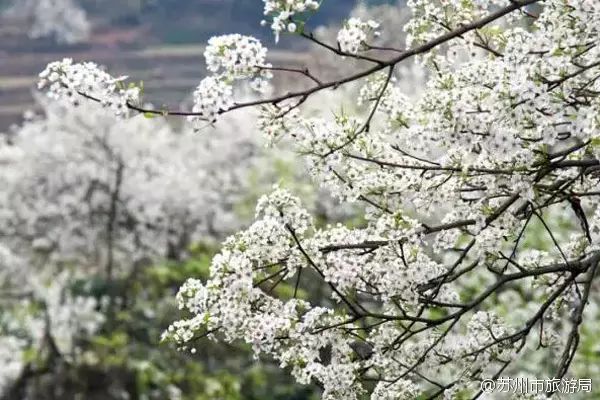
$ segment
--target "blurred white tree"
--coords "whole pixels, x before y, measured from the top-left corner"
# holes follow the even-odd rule
[[[222,121],[219,132],[195,134],[190,130],[176,131],[163,121],[144,118],[118,119],[111,114],[93,107],[84,107],[75,111],[47,105],[45,116],[28,121],[11,136],[6,137],[1,150],[3,167],[0,176],[4,184],[0,206],[3,238],[22,254],[28,254],[32,251],[47,255],[52,262],[66,262],[97,266],[130,265],[148,256],[159,256],[180,259],[189,244],[206,236],[216,237],[231,230],[236,224],[233,209],[237,195],[244,193],[247,183],[244,176],[253,166],[260,151],[255,133],[244,114]]]
[[[164,121],[150,120],[142,116],[125,120],[94,106],[71,109],[45,103],[43,115],[27,114],[29,120],[9,134],[3,134],[0,149],[0,306],[0,361],[4,367],[0,371],[0,395],[14,396],[21,388],[19,382],[37,371],[28,361],[32,353],[46,354],[49,360],[60,359],[76,365],[80,360],[78,341],[90,337],[111,312],[111,303],[119,298],[98,298],[72,292],[78,279],[88,280],[95,275],[104,276],[108,281],[133,275],[139,267],[167,258],[181,261],[192,243],[217,240],[243,223],[233,207],[248,194],[249,174],[257,169],[263,147],[258,144],[259,138],[248,121],[249,113],[221,121],[217,132],[194,133],[191,129],[176,130]]]
[[[5,17],[15,20],[22,21],[29,29],[29,36],[33,38],[48,37],[53,37],[57,42],[71,44],[85,40],[90,33],[91,27],[85,12],[80,6],[76,0],[11,0],[10,6],[4,11]]]

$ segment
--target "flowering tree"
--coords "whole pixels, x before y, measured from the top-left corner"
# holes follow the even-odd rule
[[[263,146],[252,124],[252,110],[227,116],[210,135],[199,138],[189,127],[177,128],[163,121],[139,117],[124,119],[91,104],[65,108],[39,98],[44,114],[26,113],[26,122],[3,135],[0,144],[0,297],[0,363],[0,399],[31,398],[121,398],[124,391],[133,399],[146,394],[150,399],[177,398],[212,387],[206,398],[227,394],[227,399],[239,399],[237,385],[245,384],[245,390],[259,390],[250,373],[227,376],[218,371],[202,372],[203,363],[216,358],[219,364],[243,363],[248,354],[242,349],[226,356],[222,347],[194,356],[172,353],[167,346],[156,347],[161,331],[170,323],[177,308],[173,292],[190,275],[204,271],[217,242],[247,222],[251,216],[239,208],[270,189],[279,164],[293,173],[287,183],[305,188],[288,151],[274,155]],[[323,196],[315,197],[302,188],[303,198],[325,217],[346,215]],[[103,389],[85,386],[91,375],[97,381],[111,381]],[[281,380],[278,372],[257,369],[254,373]],[[307,390],[283,384],[281,392]],[[149,381],[147,389],[138,387],[137,380]],[[147,336],[136,335],[142,329]]]
[[[27,263],[2,244],[0,244],[0,306],[0,360],[3,366],[0,376],[0,399],[25,398],[28,380],[36,376],[49,372],[51,366],[77,364],[82,356],[78,343],[82,337],[89,336],[96,332],[104,320],[104,316],[99,310],[99,303],[96,298],[72,292],[71,287],[73,280],[73,274],[67,270],[58,273],[49,268],[36,267],[34,271],[29,270]]]
[[[53,37],[57,42],[71,44],[79,42],[87,38],[90,32],[90,25],[85,12],[74,0],[11,0],[7,9],[4,13],[6,17],[13,19],[20,20],[29,28],[29,36],[33,38],[48,37]]]
[[[241,130],[249,115],[240,114],[235,118],[230,118],[221,126],[237,135],[218,133],[201,145],[190,129],[178,132],[165,123],[158,123],[145,118],[119,119],[103,110],[87,107],[73,111],[55,106],[46,106],[46,116],[26,123],[0,147],[3,165],[0,177],[6,189],[0,203],[3,237],[13,250],[27,256],[33,250],[40,254],[45,254],[52,263],[76,263],[82,266],[104,266],[109,276],[113,265],[131,265],[147,257],[182,259],[189,244],[208,236],[217,238],[235,227],[233,208],[245,188],[245,173],[258,163],[259,150],[251,130]]]
[[[336,80],[324,80],[308,70],[268,65],[266,50],[258,40],[236,34],[211,39],[205,53],[210,75],[197,86],[193,111],[166,110],[142,106],[137,89],[89,64],[53,63],[42,74],[41,87],[75,105],[87,99],[113,108],[119,115],[128,112],[188,116],[197,127],[216,122],[223,114],[249,107],[261,107],[257,125],[273,145],[286,136],[307,160],[316,184],[327,187],[343,201],[365,203],[364,225],[319,227],[297,198],[281,188],[258,201],[255,224],[225,240],[221,253],[214,258],[208,282],[191,279],[179,290],[178,301],[191,317],[174,323],[164,335],[193,352],[200,337],[229,341],[242,340],[252,345],[255,352],[273,357],[301,383],[317,382],[325,399],[478,398],[482,379],[495,379],[507,371],[540,373],[560,378],[567,375],[581,340],[589,303],[597,302],[600,220],[597,191],[600,57],[599,41],[600,3],[593,0],[527,0],[407,1],[413,15],[404,27],[408,34],[405,45],[377,46],[377,30],[388,28],[373,21],[349,19],[337,34],[337,43],[326,43],[308,30],[307,16],[319,8],[319,2],[265,0],[265,19],[277,36],[287,32],[299,35],[340,57],[369,65]],[[302,108],[314,94],[358,82],[364,84],[357,102],[362,112],[305,117]],[[248,81],[262,94],[274,72],[295,74],[307,80],[307,88],[274,96],[263,94],[251,101],[235,101],[238,82]],[[428,70],[428,80],[420,98],[409,100],[395,80],[395,70],[415,58]],[[275,296],[273,290],[284,281],[296,288],[287,296]],[[520,360],[546,353],[534,369],[524,367]],[[327,298],[317,302],[306,293],[327,286]],[[506,315],[506,306],[519,311]]]
[[[149,264],[187,259],[191,244],[218,240],[241,225],[233,208],[248,190],[248,172],[259,167],[263,157],[253,129],[245,130],[250,113],[233,115],[220,126],[227,131],[216,132],[201,145],[191,129],[176,130],[168,124],[144,118],[119,119],[110,112],[89,105],[66,109],[55,104],[42,104],[45,115],[32,117],[13,132],[2,135],[0,146],[0,261],[0,362],[3,366],[0,376],[0,398],[53,398],[66,396],[60,383],[77,367],[90,364],[90,351],[98,358],[103,355],[92,346],[102,329],[115,330],[115,309],[121,310],[124,301],[133,308],[134,286],[140,279],[149,280]],[[143,294],[162,300],[154,291],[172,296],[172,289],[151,282],[159,287]],[[52,376],[51,390],[42,383],[46,376]],[[142,317],[133,320],[141,324]]]

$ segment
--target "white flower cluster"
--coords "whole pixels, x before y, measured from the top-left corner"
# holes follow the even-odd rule
[[[97,331],[104,320],[104,315],[99,311],[100,305],[96,298],[89,296],[75,296],[70,293],[69,284],[76,280],[76,276],[71,275],[67,270],[59,273],[55,273],[48,284],[46,277],[35,279],[26,287],[32,287],[36,295],[33,301],[40,301],[46,309],[46,315],[38,317],[42,320],[47,317],[46,328],[58,350],[65,357],[70,358],[76,355],[76,341],[82,337],[88,337]]]
[[[247,36],[231,34],[211,38],[205,52],[205,56],[208,68],[213,74],[203,79],[193,94],[193,115],[188,118],[198,127],[207,122],[215,122],[219,114],[227,110],[234,104],[233,98],[234,82],[244,80],[250,80],[249,86],[259,92],[265,92],[268,87],[268,81],[272,78],[271,65],[265,62],[267,51],[257,39]],[[126,77],[113,77],[92,62],[74,63],[72,59],[65,60],[50,63],[39,76],[38,88],[47,90],[49,98],[68,100],[72,105],[80,105],[82,97],[94,100],[111,109],[117,115],[127,114],[129,107],[139,102],[141,92],[139,88],[133,85],[125,86]]]
[[[358,97],[359,115],[340,113],[333,118],[302,114],[299,110],[265,106],[260,118],[261,129],[271,141],[286,136],[308,163],[312,177],[342,201],[363,203],[367,206],[358,228],[339,225],[316,228],[294,198],[279,191],[261,200],[254,225],[226,240],[222,253],[214,259],[207,283],[189,282],[180,298],[191,319],[175,323],[171,336],[182,344],[207,329],[214,330],[213,338],[241,339],[253,345],[256,352],[272,355],[303,384],[315,379],[325,388],[324,398],[352,399],[369,394],[372,399],[413,398],[431,394],[431,380],[452,386],[444,393],[445,399],[478,392],[472,384],[493,376],[508,362],[515,364],[522,342],[532,330],[540,329],[541,342],[558,349],[569,327],[564,317],[577,311],[585,282],[564,269],[572,261],[589,269],[588,259],[597,262],[600,236],[600,200],[595,189],[599,154],[600,75],[600,4],[586,0],[546,0],[530,30],[524,28],[518,11],[496,23],[455,38],[426,56],[428,81],[419,96],[410,97],[403,89],[410,84],[382,71],[368,78]],[[485,16],[508,1],[435,1],[409,1],[416,14],[407,27],[411,46],[419,44]],[[278,283],[327,293],[328,298],[319,305],[272,294]],[[366,27],[356,22],[343,28],[339,48],[350,53],[363,49]],[[525,346],[522,351],[526,358],[537,349]],[[507,305],[519,304],[518,310],[507,310]],[[452,52],[469,50],[467,57]]]
[[[6,393],[16,379],[17,380],[24,366],[22,354],[27,345],[26,341],[15,336],[11,335],[5,335],[0,329],[0,362],[3,367],[0,371],[0,393]]]
[[[508,0],[469,0],[465,1],[455,0],[429,0],[425,1],[417,0],[408,0],[406,4],[412,11],[413,17],[405,26],[404,29],[408,34],[407,40],[407,47],[428,41],[462,25],[465,25],[482,17],[488,14],[496,7],[503,7],[511,2]]]
[[[281,224],[292,229],[296,232],[301,235],[305,234],[312,224],[311,217],[301,206],[299,199],[291,195],[289,192],[278,187],[275,187],[273,193],[261,197],[258,201],[256,208],[256,218],[273,218],[279,220]]]
[[[400,379],[392,383],[386,382],[379,382],[375,388],[371,397],[371,400],[411,400],[419,397],[419,391],[413,382],[404,379]]]
[[[495,338],[505,337],[507,334],[511,333],[501,318],[498,317],[492,313],[481,311],[477,311],[472,317],[467,326],[469,340],[476,343],[472,344],[476,347],[486,346],[494,343]]]
[[[260,283],[275,270],[281,268],[282,279],[292,281],[300,270],[314,265],[339,292],[330,294],[338,303],[355,288],[368,292],[374,287],[381,288],[377,297],[384,301],[388,310],[399,304],[409,310],[416,306],[415,291],[419,286],[444,273],[437,264],[420,253],[413,259],[419,247],[393,248],[382,248],[374,258],[364,254],[362,258],[354,251],[332,253],[324,258],[318,250],[328,243],[354,243],[378,238],[376,231],[390,229],[382,227],[362,232],[340,227],[319,232],[310,238],[308,214],[301,208],[297,199],[281,189],[276,189],[273,194],[262,198],[257,207],[257,220],[249,229],[229,238],[225,243],[223,251],[213,260],[210,280],[204,284],[192,278],[181,289],[177,297],[181,308],[191,312],[192,318],[174,323],[164,335],[164,339],[174,340],[185,348],[195,336],[205,330],[213,331],[212,338],[221,336],[228,340],[242,339],[252,345],[257,354],[266,353],[276,358],[282,367],[289,366],[299,383],[309,383],[312,378],[324,386],[326,399],[357,399],[366,391],[355,379],[360,370],[371,367],[393,374],[395,370],[387,361],[385,346],[381,346],[372,359],[356,360],[353,355],[357,346],[352,336],[345,336],[342,329],[323,329],[328,326],[337,326],[350,316],[333,314],[333,310],[319,307],[297,300],[281,301],[260,290]],[[401,380],[396,385],[378,385],[371,399],[411,398],[420,393],[420,389],[409,381]],[[377,343],[383,340],[382,331],[376,331],[364,341]],[[399,218],[398,223],[406,227],[405,236],[415,235],[410,223]],[[410,264],[405,266],[394,254],[405,250]],[[449,301],[457,301],[456,295],[439,298]],[[323,350],[331,352],[326,361],[322,358]],[[467,347],[470,339],[466,338],[463,347]]]
[[[100,102],[103,106],[109,108],[117,115],[125,115],[128,110],[128,104],[135,103],[139,100],[140,92],[139,88],[135,87],[125,88],[124,83],[126,77],[115,78],[101,69],[94,63],[89,62],[83,63],[73,63],[72,59],[65,58],[64,60],[50,63],[39,76],[38,88],[48,90],[48,96],[54,99],[63,99],[74,105],[79,105],[81,101],[81,96],[88,97]]]
[[[306,264],[305,254],[316,255],[314,248],[308,242],[303,254],[296,246],[296,241],[303,240],[311,224],[306,211],[300,207],[299,200],[286,191],[276,188],[272,195],[261,198],[257,207],[257,214],[260,218],[247,230],[231,237],[225,242],[223,251],[215,257],[211,266],[211,278],[204,286],[196,280],[191,280],[182,287],[178,295],[180,307],[192,313],[192,319],[175,322],[164,334],[164,338],[175,340],[183,346],[202,328],[212,330],[229,340],[242,339],[252,345],[257,354],[267,353],[278,359],[282,367],[289,366],[299,382],[308,383],[313,379],[321,383],[325,389],[324,398],[340,398],[355,399],[363,390],[352,381],[361,364],[352,360],[350,342],[339,333],[325,330],[318,334],[318,327],[338,323],[343,320],[344,316],[336,316],[327,308],[313,307],[305,301],[293,299],[282,301],[266,294],[255,284],[271,274],[270,267],[285,261],[290,269],[296,263]],[[330,361],[321,360],[321,353],[325,347],[331,350]],[[294,270],[286,271],[284,277],[294,275]],[[286,337],[284,346],[280,344],[281,337]]]
[[[271,105],[266,105],[261,108],[260,113],[257,119],[257,127],[267,141],[269,145],[274,144],[277,140],[293,131],[301,121],[298,109],[291,106],[279,107]]]
[[[196,115],[187,118],[197,127],[201,127],[204,122],[214,123],[220,113],[226,111],[234,104],[233,97],[233,86],[236,81],[245,80],[250,80],[249,86],[257,92],[265,92],[268,88],[268,82],[272,77],[272,72],[268,69],[272,66],[266,62],[267,49],[255,38],[236,34],[231,34],[210,38],[204,54],[208,70],[214,73],[201,81],[193,95],[194,105],[192,110]]]
[[[236,34],[222,35],[210,38],[204,54],[206,61],[208,70],[216,74],[221,75],[227,79],[232,80],[245,79],[252,78],[251,87],[259,91],[264,87],[265,83],[271,76],[270,72],[265,70],[261,70],[261,67],[270,67],[271,65],[266,63],[267,49],[255,38]]]
[[[271,18],[271,28],[274,32],[276,41],[278,41],[281,31],[288,31],[295,32],[297,28],[294,18],[297,14],[304,13],[308,11],[314,11],[318,9],[320,4],[318,1],[312,0],[264,0],[264,15],[269,18]],[[268,22],[263,19],[262,24],[264,25]]]
[[[89,265],[103,265],[108,257],[105,234],[110,198],[118,192],[114,237],[113,258],[116,265],[130,265],[144,257],[182,257],[191,241],[201,240],[208,234],[217,236],[238,226],[233,210],[233,204],[249,186],[245,176],[261,162],[260,139],[254,130],[248,128],[251,115],[241,112],[223,120],[221,127],[214,135],[199,137],[191,130],[176,131],[166,123],[140,116],[124,119],[92,106],[84,105],[78,108],[46,107],[46,116],[26,123],[11,137],[11,143],[0,143],[0,185],[7,190],[0,191],[0,220],[3,242],[16,251],[46,254],[51,261],[73,263],[83,267]]]
[[[12,5],[4,11],[8,18],[23,20],[24,24],[30,25],[29,34],[32,38],[36,38],[52,36],[60,43],[66,43],[70,44],[79,42],[85,40],[89,35],[91,30],[90,23],[84,10],[73,0],[14,0]]]
[[[210,76],[203,79],[195,90],[193,95],[194,101],[194,105],[192,111],[199,115],[189,117],[188,120],[198,126],[202,123],[207,121],[211,122],[215,122],[220,112],[228,110],[234,104],[233,95],[233,87],[225,81],[217,77]]]
[[[367,84],[362,87],[357,102],[359,106],[372,104],[374,99],[380,98],[378,111],[386,114],[387,121],[390,128],[406,127],[413,116],[411,112],[409,97],[405,94],[400,86],[401,81],[392,75],[389,84],[382,93],[387,77],[387,73],[379,73],[370,76],[367,80]]]
[[[77,343],[82,337],[94,334],[104,320],[102,314],[98,311],[99,305],[94,297],[72,295],[69,285],[75,281],[75,276],[67,271],[60,272],[46,268],[37,268],[35,274],[27,273],[26,262],[0,243],[0,282],[2,289],[0,323],[0,362],[3,367],[0,371],[0,394],[6,396],[14,384],[26,372],[25,367],[33,361],[26,353],[46,354],[49,344],[65,360],[71,363],[78,362],[78,358],[81,353]]]
[[[375,30],[379,28],[379,24],[371,19],[365,22],[358,18],[350,18],[344,25],[342,29],[338,32],[337,39],[341,51],[352,54],[358,54],[359,51],[364,49],[370,36],[378,36],[379,32]]]

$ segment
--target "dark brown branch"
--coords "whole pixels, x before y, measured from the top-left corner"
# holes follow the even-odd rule
[[[392,59],[384,60],[372,59],[366,56],[354,57],[376,63],[377,65],[344,78],[323,83],[301,91],[292,92],[266,99],[262,99],[236,104],[226,110],[220,110],[219,115],[238,109],[267,104],[277,104],[290,99],[305,97],[326,89],[337,88],[342,85],[364,78],[384,69],[395,65],[409,58],[426,53],[434,48],[469,32],[483,27],[488,24],[528,5],[536,3],[541,0],[515,0],[505,7],[498,10],[479,20],[463,25],[456,29],[412,49],[408,49]],[[169,116],[201,116],[200,113],[172,110],[158,110],[137,105],[127,102],[127,107],[131,110],[141,113]],[[79,94],[98,103],[99,99],[84,93]],[[330,45],[324,45],[331,50]],[[314,38],[306,37],[312,41]]]

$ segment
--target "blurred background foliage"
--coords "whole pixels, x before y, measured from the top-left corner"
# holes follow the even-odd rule
[[[166,261],[141,268],[135,278],[128,276],[107,281],[103,275],[92,275],[74,280],[67,289],[74,295],[94,297],[99,303],[108,296],[118,299],[114,309],[106,312],[107,318],[94,335],[78,337],[76,345],[80,354],[76,363],[62,357],[49,346],[43,347],[32,347],[23,351],[27,367],[3,399],[107,399],[258,400],[307,400],[318,399],[318,388],[299,386],[282,370],[267,360],[257,361],[252,358],[249,346],[238,344],[224,344],[202,339],[197,341],[195,354],[176,349],[173,344],[161,342],[161,334],[172,322],[180,317],[175,298],[178,288],[190,277],[204,279],[208,277],[211,258],[219,249],[216,241],[204,243],[194,243],[189,250],[189,258],[182,262]],[[280,295],[290,296],[294,289],[286,284],[276,287]],[[245,202],[238,206],[243,209],[251,207]],[[299,293],[300,297],[306,297],[306,293]]]
[[[169,344],[160,343],[161,333],[176,316],[178,311],[174,300],[177,288],[190,276],[207,276],[211,249],[196,250],[192,259],[183,263],[173,263],[153,266],[143,270],[138,280],[131,284],[120,281],[112,282],[121,288],[126,299],[116,312],[113,319],[108,321],[94,336],[83,338],[79,344],[82,354],[82,361],[73,366],[64,360],[53,359],[44,353],[29,353],[30,361],[37,371],[49,371],[28,380],[27,397],[35,399],[188,399],[193,400],[282,399],[309,399],[314,393],[314,388],[298,387],[274,365],[253,362],[248,347],[237,345],[224,345],[205,341],[198,343],[198,350],[196,354],[178,351]],[[97,277],[90,277],[93,289],[91,295],[101,296],[106,294],[106,282]],[[14,392],[9,396],[22,396],[23,393]]]

